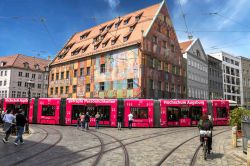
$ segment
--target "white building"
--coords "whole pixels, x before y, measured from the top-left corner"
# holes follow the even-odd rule
[[[187,98],[192,99],[208,99],[208,58],[205,52],[199,39],[187,41],[180,43],[180,46],[183,54],[183,58],[187,59],[187,70],[186,68],[187,74]]]
[[[222,61],[223,79],[223,85],[224,95],[224,99],[236,101],[239,105],[243,105],[243,93],[242,78],[242,74],[241,63],[240,59],[234,56],[224,52],[217,52],[219,53],[215,53],[209,54],[212,56]]]
[[[23,98],[28,97],[28,81],[32,81],[31,88],[31,97],[47,97],[48,79],[48,72],[49,70],[48,65],[50,61],[38,58],[27,56],[20,54],[16,54],[16,55],[0,57],[0,98],[12,97],[15,98]]]

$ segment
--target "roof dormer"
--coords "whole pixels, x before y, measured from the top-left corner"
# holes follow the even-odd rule
[[[40,70],[40,68],[39,64],[36,64],[34,65],[36,70]]]
[[[127,17],[124,21],[124,25],[127,25],[129,21],[131,18],[131,16]]]
[[[142,12],[138,14],[135,18],[136,21],[138,22],[140,19],[143,13],[144,12]]]
[[[1,67],[5,66],[7,62],[3,61],[1,61],[0,64]]]
[[[28,62],[24,62],[23,64],[25,69],[28,69],[29,67],[29,63]]]

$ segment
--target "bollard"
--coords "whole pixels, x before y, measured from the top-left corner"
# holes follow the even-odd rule
[[[247,151],[247,166],[250,166],[250,140],[248,140]]]
[[[237,130],[237,126],[233,126],[235,127],[232,127],[232,144],[233,148],[236,148],[237,146],[237,135],[236,134]]]

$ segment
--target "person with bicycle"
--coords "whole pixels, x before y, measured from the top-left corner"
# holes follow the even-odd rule
[[[211,121],[210,122],[209,118],[207,114],[204,114],[200,120],[198,124],[198,128],[200,129],[200,140],[202,144],[200,145],[203,145],[204,141],[205,133],[208,137],[208,154],[210,154],[210,152],[212,149],[212,133],[213,125]]]

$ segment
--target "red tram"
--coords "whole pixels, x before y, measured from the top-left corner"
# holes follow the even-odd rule
[[[56,98],[42,98],[38,99],[30,99],[29,116],[29,122],[32,123],[47,124],[70,125],[76,124],[80,113],[84,113],[89,112],[90,116],[90,126],[95,126],[95,115],[98,111],[101,115],[100,126],[104,126],[117,127],[117,118],[118,112],[121,112],[123,116],[123,126],[128,127],[128,114],[132,113],[134,117],[133,123],[133,127],[165,127],[178,126],[182,127],[189,126],[196,126],[202,115],[205,114],[210,113],[213,119],[214,125],[229,125],[229,102],[226,100],[170,100],[162,99],[160,100],[144,99],[74,99],[70,98],[66,99]],[[5,98],[2,102],[4,112],[9,109],[14,110],[22,109],[26,111],[25,113],[27,116],[28,104],[28,99],[24,98]]]

